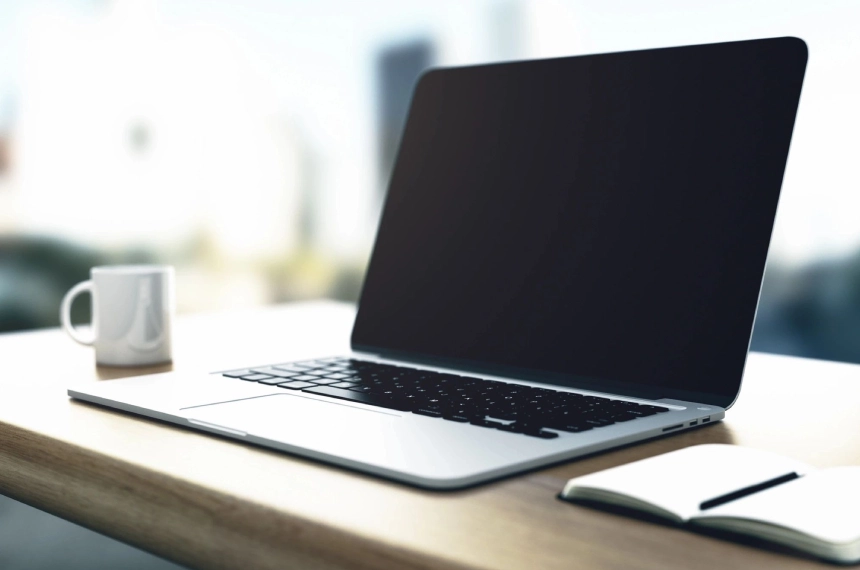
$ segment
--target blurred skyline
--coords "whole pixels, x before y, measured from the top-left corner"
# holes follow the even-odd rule
[[[860,112],[852,102],[860,96],[860,75],[849,71],[860,66],[860,4],[851,1],[601,2],[570,1],[364,2],[251,0],[241,3],[195,0],[5,0],[0,7],[0,128],[12,138],[17,201],[3,200],[2,229],[60,235],[96,245],[148,242],[161,248],[207,224],[223,239],[222,247],[241,256],[264,250],[282,252],[296,240],[261,226],[253,237],[224,222],[238,213],[256,211],[248,202],[263,200],[286,211],[296,209],[283,187],[296,184],[296,155],[318,152],[322,166],[318,191],[325,222],[318,246],[339,256],[362,256],[371,244],[376,212],[372,198],[384,184],[377,172],[379,86],[373,71],[382,52],[391,45],[425,40],[435,51],[436,64],[453,65],[520,58],[546,57],[793,34],[807,40],[811,55],[772,253],[787,264],[850,255],[860,244],[860,227],[852,218],[860,203],[860,175],[851,166]],[[103,202],[102,209],[114,215],[73,219],[58,213],[72,192],[55,190],[74,186]],[[123,218],[120,211],[134,198],[140,214]],[[200,194],[208,194],[211,211],[199,211]],[[121,143],[144,136],[146,148]],[[58,204],[54,210],[43,207],[46,197]],[[272,226],[294,222],[271,219]]]
[[[810,58],[771,248],[772,279],[766,282],[762,301],[764,324],[784,322],[782,308],[806,288],[789,286],[816,267],[838,268],[856,263],[860,249],[860,172],[854,165],[860,129],[860,35],[860,2],[849,0],[614,1],[576,0],[365,1],[225,0],[4,0],[0,5],[0,257],[0,317],[5,303],[21,313],[14,323],[53,324],[52,305],[68,283],[84,278],[87,263],[139,259],[176,264],[180,311],[214,310],[323,296],[356,300],[414,80],[426,65],[458,65],[792,35],[808,42]],[[82,261],[59,274],[34,269],[37,261],[64,257]],[[798,346],[796,341],[767,341],[765,346]],[[29,321],[25,307],[41,307]]]

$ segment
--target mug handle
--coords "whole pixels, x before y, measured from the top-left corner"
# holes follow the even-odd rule
[[[81,344],[87,346],[92,346],[95,341],[95,335],[89,338],[81,336],[79,334],[71,323],[70,311],[73,300],[78,295],[84,292],[89,292],[92,296],[93,290],[93,282],[90,280],[79,283],[66,293],[62,301],[60,311],[60,319],[62,327],[65,331],[72,339]]]

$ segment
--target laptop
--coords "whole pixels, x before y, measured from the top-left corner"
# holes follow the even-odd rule
[[[758,40],[430,70],[417,82],[350,338],[353,353],[300,362],[248,362],[244,369],[198,374],[170,373],[91,383],[68,390],[71,397],[430,489],[460,488],[643,440],[718,423],[738,397],[807,59],[806,44],[795,37]]]

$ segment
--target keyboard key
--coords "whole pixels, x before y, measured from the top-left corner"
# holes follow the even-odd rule
[[[493,428],[497,428],[504,425],[503,423],[484,419],[475,419],[470,422],[470,424],[482,427]]]
[[[594,427],[604,427],[610,425],[614,423],[612,420],[604,419],[592,418],[584,420],[584,424],[585,423]]]
[[[274,377],[264,374],[250,374],[241,377],[241,379],[249,381],[259,381],[269,379]]]
[[[311,375],[304,374],[302,375],[292,377],[292,380],[308,382],[318,380],[318,377]]]
[[[522,431],[522,433],[536,433],[540,431],[545,426],[545,422],[538,422],[533,420],[529,421],[520,420],[515,422],[511,425]]]
[[[299,372],[290,372],[277,369],[273,367],[266,367],[264,368],[258,368],[252,369],[252,372],[262,374],[266,374],[270,376],[275,376],[285,378],[291,378],[300,374]]]
[[[311,382],[316,385],[329,385],[338,383],[338,380],[331,379],[327,378],[315,378],[312,380],[308,380]]]
[[[543,439],[550,439],[557,438],[560,434],[550,431],[542,430],[535,433],[525,433],[525,435],[542,438]]]
[[[426,416],[437,418],[442,416],[442,412],[431,408],[418,408],[412,410],[413,413]]]
[[[569,432],[576,433],[593,429],[594,426],[583,423],[561,423],[550,421],[547,426],[560,431],[564,431]]]
[[[642,409],[631,409],[626,412],[637,417],[644,417],[654,415],[658,412],[644,409],[644,406],[638,406]]]
[[[523,433],[522,429],[513,423],[511,424],[506,424],[500,425],[497,429],[501,431],[505,431],[513,433]]]
[[[341,380],[341,381],[345,381],[357,383],[362,383],[367,381],[367,379],[357,375],[353,374],[349,374],[346,378],[342,379]]]
[[[358,385],[360,386],[355,386],[347,389],[359,392],[368,392],[372,389],[368,386],[362,386]]]
[[[241,369],[243,370],[238,370],[222,373],[223,376],[233,378],[240,378],[243,376],[254,374],[253,370],[247,369]]]
[[[339,372],[334,372],[336,373],[328,373],[325,375],[327,378],[338,379],[342,379],[349,378],[351,374],[347,374]]]
[[[294,390],[303,390],[303,389],[315,386],[314,384],[308,382],[296,381],[292,381],[284,383],[277,385],[280,387],[289,389]]]
[[[300,374],[316,377],[316,378],[325,377],[327,374],[323,371],[315,369],[308,369],[301,372],[303,373]]]
[[[346,389],[358,386],[358,384],[357,383],[349,382],[342,382],[338,383],[332,384],[333,387],[338,388],[342,388]]]
[[[283,383],[286,381],[291,381],[290,379],[286,379],[282,377],[273,376],[266,379],[258,380],[256,382],[267,385],[275,385]]]
[[[403,411],[409,411],[409,405],[390,398],[384,398],[377,395],[363,393],[346,389],[336,388],[332,386],[315,386],[311,388],[305,388],[303,391],[308,393],[331,397],[369,405],[392,409]]]
[[[612,416],[611,419],[616,422],[624,422],[633,420],[637,418],[635,415],[626,413],[620,413]]]
[[[450,421],[458,422],[462,423],[470,421],[470,417],[465,415],[454,414],[452,415],[444,415],[443,418]]]

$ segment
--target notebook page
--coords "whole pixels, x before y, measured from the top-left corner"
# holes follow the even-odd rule
[[[747,519],[787,527],[826,542],[837,544],[846,544],[860,540],[860,466],[830,468],[813,472],[801,478],[705,511],[695,518],[704,522],[708,519],[729,517]]]
[[[576,489],[590,488],[626,496],[655,505],[685,520],[698,513],[701,502],[793,472],[801,475],[811,470],[808,466],[795,460],[772,453],[739,446],[720,444],[706,444],[690,447],[569,480],[562,494],[563,498],[577,497]]]

